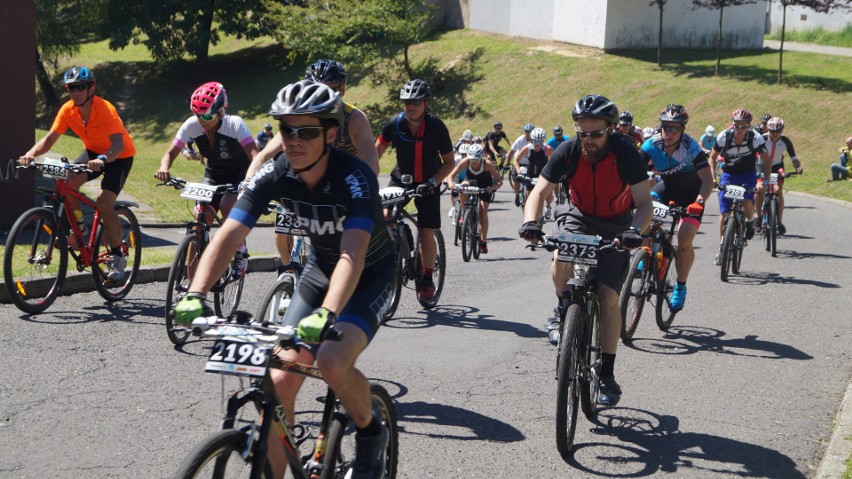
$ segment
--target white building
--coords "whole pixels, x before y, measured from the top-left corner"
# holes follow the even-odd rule
[[[852,12],[841,9],[834,10],[829,13],[818,13],[812,9],[798,6],[787,7],[785,31],[805,30],[820,27],[832,31],[842,30],[847,25],[852,24]],[[767,5],[768,11],[767,33],[780,33],[782,22],[783,8],[777,0],[770,0]]]

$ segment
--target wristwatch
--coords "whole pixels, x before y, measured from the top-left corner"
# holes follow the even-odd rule
[[[102,160],[105,164],[108,163],[107,156],[103,154],[101,154],[97,156],[96,159]]]

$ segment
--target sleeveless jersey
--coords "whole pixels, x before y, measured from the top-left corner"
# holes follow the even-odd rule
[[[356,107],[343,101],[344,107],[344,121],[342,127],[338,129],[338,135],[336,140],[333,145],[334,147],[344,151],[354,156],[358,157],[358,153],[352,141],[350,134],[350,120],[352,113]]]

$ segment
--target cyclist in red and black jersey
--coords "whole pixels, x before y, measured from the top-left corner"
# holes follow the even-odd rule
[[[455,166],[453,144],[446,126],[440,119],[429,112],[428,107],[431,96],[431,89],[427,82],[416,78],[406,83],[400,91],[400,98],[404,103],[404,111],[390,118],[386,123],[376,141],[376,148],[380,158],[391,144],[396,150],[397,162],[391,173],[390,186],[402,186],[401,175],[412,175],[420,196],[414,200],[418,213],[417,218],[424,275],[418,297],[422,301],[431,299],[435,291],[432,279],[432,268],[426,265],[434,265],[437,254],[437,247],[432,230],[441,227],[440,195],[436,188],[450,173]]]
[[[638,248],[642,242],[641,232],[649,226],[652,213],[652,204],[645,166],[637,150],[628,139],[613,131],[618,118],[618,110],[615,104],[606,98],[598,95],[588,95],[577,102],[572,112],[577,136],[562,144],[550,157],[525,207],[525,222],[518,232],[521,237],[530,241],[541,240],[543,233],[538,222],[545,198],[554,191],[561,178],[567,177],[572,202],[565,211],[557,211],[556,233],[568,232],[601,236],[605,239],[612,240],[617,237],[624,248]],[[597,270],[602,356],[600,404],[613,407],[620,400],[621,390],[614,377],[614,364],[622,320],[619,305],[619,292],[628,267],[629,255],[626,251],[608,250],[601,253]],[[566,283],[572,273],[570,265],[558,262],[556,253],[550,270],[559,300],[567,291]],[[558,344],[560,327],[558,321],[548,327],[551,343]],[[631,210],[635,203],[635,215]]]
[[[768,159],[771,164],[771,173],[784,173],[785,169],[783,158],[785,153],[789,156],[797,174],[802,174],[803,170],[799,159],[796,154],[792,141],[787,136],[782,134],[785,124],[781,118],[775,117],[767,121],[768,132],[763,135],[765,141]],[[778,201],[778,223],[777,228],[778,234],[783,235],[787,232],[782,222],[784,207],[784,196],[783,192],[784,178],[779,175],[777,187]],[[764,191],[758,191],[755,196],[756,219],[762,218],[762,208],[765,195]],[[759,161],[757,167],[758,175],[763,171],[762,165]],[[758,180],[759,184],[763,182]]]

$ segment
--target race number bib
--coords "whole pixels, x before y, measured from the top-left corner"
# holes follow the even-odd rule
[[[287,210],[283,206],[279,205],[277,207],[276,214],[275,233],[279,234],[298,235],[304,235],[303,231],[299,226],[298,219],[295,214]]]
[[[668,219],[668,215],[669,207],[659,202],[653,201],[653,218],[655,221],[664,222]]]
[[[727,185],[725,191],[724,197],[729,199],[740,200],[744,199],[746,190],[745,188],[741,186],[731,185]]]
[[[67,178],[66,163],[55,159],[45,159],[38,165],[38,169],[46,176],[56,178]]]
[[[519,170],[519,174],[524,175],[526,175],[528,170],[526,166],[521,166]]]
[[[405,189],[398,187],[386,187],[380,189],[379,193],[381,200],[382,206],[390,206],[394,204],[399,202],[404,201],[404,195]]]
[[[601,238],[598,236],[590,235],[572,234],[560,234],[558,239],[559,243],[558,248],[558,260],[561,262],[577,262],[589,265],[597,265],[597,252]]]
[[[778,182],[779,177],[778,173],[771,173],[770,175],[770,179],[769,183],[772,184],[777,184]]]
[[[219,339],[214,343],[211,354],[205,366],[205,371],[219,374],[223,374],[252,377],[263,377],[266,373],[272,348],[266,344],[254,343],[228,339]]]
[[[180,195],[180,197],[197,201],[204,203],[208,203],[212,202],[213,197],[216,192],[217,188],[215,185],[211,185],[199,183],[187,183]]]

